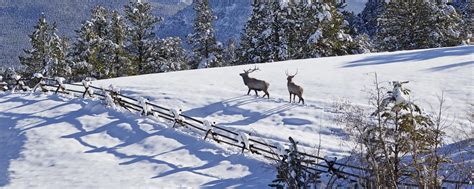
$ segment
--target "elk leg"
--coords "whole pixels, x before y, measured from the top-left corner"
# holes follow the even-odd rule
[[[296,94],[294,94],[293,97],[293,101],[295,104],[296,100],[295,102]]]
[[[300,95],[299,100],[300,103],[301,101],[304,106],[304,100]]]
[[[251,91],[250,87],[247,94],[248,95],[249,95]]]
[[[290,96],[289,101],[291,104],[291,98],[292,94],[290,93],[289,94]]]
[[[265,96],[264,94],[263,99],[266,95],[269,100],[269,95],[268,91],[263,91],[265,92]]]
[[[258,96],[258,94],[257,90],[253,90],[255,91],[255,95]]]

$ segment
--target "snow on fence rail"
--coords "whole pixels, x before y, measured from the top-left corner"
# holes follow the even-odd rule
[[[42,77],[37,85],[41,85],[42,92],[52,92],[73,95],[75,93],[84,98],[87,96],[91,97],[95,96],[102,100],[106,100],[110,96],[114,103],[129,111],[134,112],[142,113],[143,116],[150,116],[168,121],[173,122],[173,126],[178,125],[194,130],[202,134],[204,140],[210,139],[220,144],[226,144],[241,149],[243,153],[248,150],[250,153],[262,156],[268,159],[278,161],[281,156],[281,145],[273,145],[263,141],[257,140],[245,133],[233,131],[229,129],[212,123],[206,120],[204,121],[179,113],[179,116],[172,109],[148,102],[148,100],[139,100],[119,93],[119,91],[112,87],[110,89],[100,88],[92,85],[90,81],[83,81],[82,84],[67,84],[78,87],[84,87],[84,91],[72,89],[63,84],[63,78],[44,78]],[[370,188],[375,187],[371,185],[372,181],[369,175],[370,169],[338,162],[336,161],[303,152],[298,152],[307,159],[311,160],[306,163],[305,168],[310,170],[328,174],[354,182],[363,183],[363,186]],[[12,92],[19,88],[25,91],[31,90],[25,86],[24,81],[28,81],[31,79],[19,78],[15,78]],[[457,189],[462,185],[472,185],[472,183],[467,181],[459,181],[444,179],[443,182],[449,184],[454,184]],[[405,182],[400,182],[399,185],[417,187],[417,184]],[[9,89],[3,84],[0,89],[5,91]],[[403,173],[404,176],[409,177],[412,173]],[[55,89],[47,89],[43,87],[50,87]],[[0,84],[4,83],[0,78]],[[350,171],[343,170],[348,168]]]

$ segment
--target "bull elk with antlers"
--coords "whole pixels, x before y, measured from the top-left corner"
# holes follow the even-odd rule
[[[269,83],[265,81],[249,77],[249,74],[255,71],[259,70],[259,68],[255,67],[256,68],[245,70],[244,69],[244,73],[240,73],[240,75],[243,79],[245,85],[249,88],[248,91],[247,95],[249,95],[251,90],[254,90],[256,95],[257,97],[258,95],[257,91],[262,91],[266,94],[263,97],[267,96],[269,99],[268,87],[269,89]]]
[[[302,102],[304,105],[304,100],[302,96],[303,92],[303,88],[300,86],[299,86],[292,81],[293,78],[297,75],[298,71],[298,69],[294,75],[292,75],[288,74],[288,71],[286,71],[287,81],[287,85],[290,96],[290,103],[292,102],[291,100],[292,94],[293,96],[293,102],[297,102],[295,100],[295,96],[297,96],[299,97],[299,101],[298,103]]]

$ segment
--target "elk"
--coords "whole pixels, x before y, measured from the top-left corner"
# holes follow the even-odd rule
[[[258,92],[256,91],[262,91],[266,94],[263,97],[267,96],[269,99],[269,95],[268,90],[270,84],[268,82],[261,80],[249,77],[248,75],[253,72],[258,70],[260,69],[256,67],[252,69],[244,70],[244,73],[240,73],[239,75],[243,78],[244,84],[248,87],[248,91],[247,95],[249,95],[251,90],[254,90],[256,95],[257,96],[258,96]]]
[[[302,104],[304,104],[304,100],[302,96],[303,92],[303,88],[302,87],[295,84],[292,80],[297,74],[298,73],[298,69],[294,75],[292,75],[288,74],[288,71],[286,71],[287,81],[287,85],[288,91],[290,95],[290,103],[292,102],[291,100],[292,94],[293,96],[293,102],[296,102],[295,99],[296,96],[300,97],[298,103],[302,102]]]

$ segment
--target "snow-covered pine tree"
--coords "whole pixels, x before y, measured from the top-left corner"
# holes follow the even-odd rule
[[[108,11],[104,7],[98,6],[91,10],[91,18],[83,23],[80,29],[76,31],[78,37],[74,45],[72,55],[75,63],[73,67],[75,79],[82,79],[86,77],[104,78],[107,76],[106,69],[106,63],[108,59],[110,47],[106,40],[108,33]]]
[[[61,77],[68,78],[72,75],[72,70],[71,66],[72,64],[70,59],[68,56],[70,46],[68,41],[64,36],[63,38],[59,37],[56,33],[56,28],[54,28],[53,31],[50,42],[50,58],[49,63],[45,68],[46,72],[46,76],[57,77]]]
[[[451,46],[460,44],[464,39],[462,34],[461,19],[452,6],[445,3],[440,3],[427,1],[406,2],[402,1],[389,2],[386,10],[379,20],[379,26],[376,38],[377,46],[382,50],[392,51],[399,50],[405,50],[446,46]]]
[[[306,50],[308,54],[307,57],[335,56],[340,55],[352,54],[359,53],[359,49],[353,44],[355,43],[351,35],[349,35],[349,26],[338,8],[341,4],[331,1],[326,2],[328,3],[320,2],[315,3],[316,12],[317,14],[312,18],[317,19],[317,27],[309,26],[316,29],[307,40]]]
[[[360,19],[360,24],[358,27],[359,32],[368,34],[369,37],[373,37],[376,33],[377,29],[377,21],[379,17],[383,14],[386,9],[386,2],[381,0],[369,0],[365,5],[364,9],[363,10],[358,16]]]
[[[277,60],[279,55],[278,49],[283,46],[280,37],[281,33],[277,31],[281,29],[276,21],[282,18],[277,15],[275,11],[279,11],[280,5],[278,2],[272,1],[254,1],[252,5],[253,9],[252,14],[247,22],[243,33],[241,37],[241,43],[240,47],[242,55],[241,58],[241,62],[244,63],[272,62]]]
[[[128,30],[127,45],[126,47],[132,61],[132,65],[134,66],[134,70],[132,74],[151,73],[147,68],[152,67],[155,62],[154,61],[156,57],[155,53],[157,42],[154,31],[154,26],[161,21],[161,19],[153,15],[151,11],[152,8],[150,3],[139,1],[136,2],[132,1],[127,5],[126,5],[124,10],[128,25]]]
[[[107,40],[109,40],[108,44],[110,53],[109,53],[107,58],[106,67],[108,71],[108,77],[114,77],[125,76],[131,74],[133,70],[131,70],[132,66],[129,57],[125,48],[125,44],[127,35],[127,27],[124,20],[118,12],[114,10],[111,13],[110,18],[110,22],[107,29],[108,33],[107,36]]]
[[[45,15],[42,13],[39,19],[34,31],[30,36],[31,49],[24,49],[24,55],[19,56],[20,62],[23,66],[27,66],[25,70],[27,75],[31,76],[35,73],[42,73],[46,76],[50,76],[46,69],[51,62],[50,59],[51,56],[50,45],[51,40],[53,31],[54,31],[53,26],[51,26],[47,23]]]
[[[295,4],[291,4],[288,8],[289,8],[289,13],[287,18],[288,26],[288,30],[289,34],[287,35],[288,39],[287,38],[288,44],[287,43],[288,52],[288,59],[301,59],[306,58],[305,48],[307,40],[311,34],[315,32],[317,26],[311,10],[314,6],[303,0]]]
[[[469,0],[455,0],[452,5],[456,8],[457,12],[462,16],[462,23],[464,34],[468,40],[470,38],[470,42],[474,42],[474,14],[473,16],[474,8],[474,4]]]
[[[249,64],[254,63],[261,62],[261,59],[259,51],[259,45],[261,40],[257,37],[264,31],[265,27],[263,27],[264,14],[265,6],[262,2],[258,1],[253,1],[252,6],[252,13],[245,25],[244,31],[241,35],[239,52],[240,56],[239,60],[240,64]]]
[[[320,181],[321,183],[321,172],[311,170],[307,168],[308,164],[312,163],[314,160],[305,159],[305,156],[301,155],[300,151],[298,151],[297,142],[290,137],[290,148],[283,150],[287,153],[281,157],[278,157],[277,166],[276,164],[277,172],[276,179],[271,182],[270,187],[279,188],[317,188]]]
[[[157,52],[158,58],[157,56],[155,67],[153,68],[155,72],[167,72],[188,69],[186,51],[182,46],[181,39],[177,37],[169,37],[164,39],[160,39],[159,42]]]
[[[436,6],[432,6],[433,12],[433,19],[430,23],[436,30],[433,32],[435,37],[439,37],[440,39],[437,46],[442,47],[451,46],[455,46],[461,44],[468,39],[468,35],[473,31],[468,28],[474,26],[468,24],[467,20],[463,18],[462,14],[459,14],[452,5],[444,3],[440,3]]]
[[[216,39],[213,23],[216,18],[213,14],[212,10],[209,6],[208,0],[195,0],[192,6],[195,11],[195,15],[193,27],[193,33],[188,36],[189,42],[192,46],[194,59],[191,68],[198,68],[217,67],[222,66],[222,54],[218,55],[219,48],[217,45],[218,43]]]
[[[270,54],[269,61],[280,61],[287,60],[289,56],[288,50],[289,36],[294,35],[294,23],[291,19],[292,10],[289,6],[293,6],[293,3],[285,1],[272,1],[269,6],[272,11],[269,20],[271,22],[270,32],[270,36],[269,40],[267,44],[270,45],[269,50]]]
[[[238,49],[236,40],[234,38],[230,38],[227,43],[223,53],[223,57],[224,63],[225,66],[229,66],[237,64],[238,58]]]

